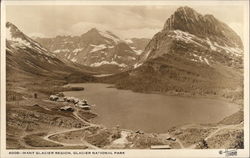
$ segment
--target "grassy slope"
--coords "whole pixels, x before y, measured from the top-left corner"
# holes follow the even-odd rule
[[[163,59],[156,59],[153,61],[149,61],[142,66],[134,70],[127,72],[121,73],[117,75],[99,79],[103,82],[115,83],[117,88],[126,89],[130,89],[134,91],[143,92],[156,92],[173,94],[180,95],[198,95],[202,96],[211,95],[220,96],[231,99],[238,100],[242,99],[243,95],[242,88],[243,90],[242,78],[238,77],[241,79],[231,77],[231,78],[223,74],[224,71],[229,71],[237,76],[238,72],[228,67],[225,67],[221,65],[216,66],[221,66],[221,70],[217,70],[212,67],[202,69],[202,64],[200,67],[196,67],[188,65],[182,67],[178,66],[174,66],[170,64],[166,64],[166,62],[162,62]]]
[[[141,66],[135,69],[124,72],[111,76],[100,78],[99,81],[102,82],[114,83],[117,88],[125,89],[129,89],[140,92],[153,92],[166,93],[176,95],[195,95],[204,96],[209,95],[218,96],[231,99],[241,103],[243,96],[243,72],[242,68],[239,68],[241,64],[240,61],[235,62],[234,66],[230,65],[231,59],[225,55],[202,48],[199,48],[194,45],[189,44],[188,46],[184,43],[175,41],[174,43],[168,42],[162,44],[162,49],[155,50],[152,54],[159,54],[159,55],[147,61]],[[199,55],[204,56],[211,55],[215,61],[209,65],[202,63],[191,61],[193,52],[200,53]]]

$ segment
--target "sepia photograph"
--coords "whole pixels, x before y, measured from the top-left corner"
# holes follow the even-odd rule
[[[223,157],[249,157],[249,84],[249,20],[249,14],[248,1],[165,1],[158,2],[148,1],[92,1],[72,1],[32,1],[1,1],[1,150],[1,157],[6,158],[30,156],[39,157],[59,156],[64,157],[97,157],[147,157],[151,156],[164,157],[174,154],[173,157],[187,157],[196,152],[196,156],[209,156],[208,152],[212,150],[212,156]]]

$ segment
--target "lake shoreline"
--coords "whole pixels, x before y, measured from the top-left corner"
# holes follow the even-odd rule
[[[182,98],[186,98],[190,99],[190,97],[193,99],[214,99],[218,100],[218,99],[222,101],[227,101],[225,102],[230,103],[227,99],[219,97],[200,96],[180,96],[164,94],[154,93],[142,93],[148,95],[154,94],[152,95],[160,95],[170,97],[177,98],[177,99],[181,97]],[[120,91],[128,91],[139,94],[143,94],[139,92],[134,92],[130,90],[128,90],[118,89],[114,87],[109,87],[114,85],[110,84],[105,84],[106,86],[106,88],[112,89],[116,89]],[[102,86],[102,83],[74,83],[70,84],[67,84],[70,86],[75,85],[73,86],[78,86],[82,84],[86,84],[93,85],[101,84]],[[103,123],[99,120],[102,118],[97,118],[100,117],[100,113],[98,113],[98,110],[94,112],[98,114],[99,115],[94,120],[95,123],[101,124]],[[237,105],[237,110],[234,112],[232,113],[235,113],[241,110],[241,105],[233,103],[235,104],[233,105]],[[168,127],[170,128],[167,129],[170,129],[174,127],[179,127],[183,126],[178,124]],[[216,124],[217,120],[216,122],[212,122],[200,123],[197,124]],[[226,115],[226,116],[218,120],[222,120],[226,117],[230,116],[231,114],[230,115]],[[130,129],[135,131],[136,129],[127,128],[125,129]],[[100,104],[97,104],[98,105],[94,108],[98,108],[99,105],[100,107]],[[183,125],[190,124],[191,123],[184,123]],[[165,133],[160,131],[156,133]],[[85,89],[85,93],[86,92],[87,89]],[[146,130],[145,130],[147,132],[151,132]],[[140,128],[137,129],[140,130]],[[106,126],[105,123],[104,125]],[[97,103],[93,103],[95,104]]]
[[[244,131],[244,122],[242,117],[244,112],[233,114],[222,119],[225,121],[221,121],[211,124],[185,124],[178,126],[173,126],[164,132],[149,132],[141,130],[139,131],[128,128],[120,128],[120,132],[121,136],[117,135],[116,126],[108,127],[101,123],[97,124],[101,128],[96,128],[87,125],[85,121],[82,123],[80,117],[89,121],[92,122],[92,117],[85,111],[78,113],[79,117],[75,117],[69,112],[61,112],[59,109],[69,103],[56,102],[48,100],[48,96],[44,97],[42,96],[36,99],[32,98],[24,98],[19,101],[7,101],[7,113],[12,113],[16,115],[7,115],[7,132],[12,135],[7,135],[7,149],[47,149],[48,147],[56,149],[91,149],[96,146],[102,149],[149,149],[155,145],[167,145],[171,147],[171,149],[197,149],[204,148],[199,145],[202,139],[206,141],[209,149],[228,148],[233,148],[242,149],[242,146],[235,146],[234,144],[241,143],[243,142],[242,138]],[[77,142],[82,134],[81,132],[86,133],[91,132],[88,138],[84,139],[85,143],[78,145]],[[27,125],[26,122],[32,118],[36,124]],[[56,133],[63,130],[69,139],[67,139],[62,135]],[[43,139],[54,133],[54,136],[51,141],[48,139]],[[110,137],[115,133],[116,137],[110,140]],[[226,137],[228,134],[235,137],[231,138]],[[84,93],[84,91],[74,91],[80,93]],[[101,104],[97,104],[96,108],[99,108]],[[14,133],[18,129],[20,133]],[[73,104],[69,105],[76,109]],[[18,127],[19,122],[22,126]],[[233,144],[232,146],[228,146],[228,144]],[[56,140],[56,138],[60,138],[60,140]],[[20,119],[22,115],[24,118]],[[75,128],[77,131],[73,132]],[[80,133],[76,132],[79,130]]]
[[[212,123],[195,124],[189,123],[177,126],[173,126],[169,128],[166,132],[161,133],[157,132],[136,131],[129,128],[124,129],[122,128],[120,129],[121,133],[125,131],[129,133],[126,137],[118,138],[117,141],[120,139],[124,139],[133,144],[129,146],[126,144],[113,144],[113,142],[109,145],[104,148],[109,149],[115,149],[119,148],[126,149],[148,149],[152,147],[152,141],[159,144],[168,144],[173,149],[202,149],[206,148],[213,149],[220,147],[221,148],[234,148],[241,149],[243,148],[242,144],[243,140],[242,141],[242,136],[244,132],[244,124],[243,113],[242,109],[240,105],[236,104],[238,106],[238,110],[234,113],[224,117],[219,121]],[[226,136],[229,132],[231,136],[232,134],[237,136],[234,138],[226,138]],[[235,115],[242,118],[235,121]],[[111,128],[104,126],[107,130],[111,130],[116,127]],[[204,141],[208,145],[204,146]],[[222,100],[227,101],[227,98]],[[104,124],[98,123],[102,126]]]
[[[130,91],[135,93],[144,94],[157,94],[166,96],[177,97],[182,97],[189,98],[191,97],[195,99],[196,98],[213,99],[219,99],[225,101],[229,103],[233,103],[238,105],[240,107],[238,108],[243,108],[243,99],[235,101],[230,98],[226,98],[221,96],[215,95],[197,95],[199,94],[192,95],[191,93],[177,92],[164,92],[153,91],[149,92],[147,91],[143,92],[131,90],[132,89],[126,89],[118,88],[114,85],[116,84],[105,83],[99,82],[84,82],[82,83],[69,83],[63,86],[65,86],[65,87],[73,85],[84,84],[103,84],[110,85],[106,88],[113,88],[119,90],[123,90]]]

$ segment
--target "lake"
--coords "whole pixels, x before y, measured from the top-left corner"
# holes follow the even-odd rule
[[[79,84],[69,84],[72,86],[80,86],[86,89],[83,91],[75,91],[63,92],[67,96],[73,96],[79,98],[88,100],[88,103],[97,105],[92,108],[94,112],[99,115],[94,120],[94,122],[105,125],[107,127],[113,127],[118,125],[122,128],[134,130],[138,130],[139,129],[148,132],[165,133],[170,127],[193,123],[214,123],[219,121],[225,117],[230,115],[238,111],[239,107],[238,105],[228,102],[222,99],[213,99],[201,97],[189,97],[169,96],[158,94],[148,94],[133,92],[129,90],[119,90],[115,88],[107,88],[113,85],[94,83],[81,83]]]

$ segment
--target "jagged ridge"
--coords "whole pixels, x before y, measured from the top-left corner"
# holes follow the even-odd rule
[[[233,47],[238,47],[242,49],[243,45],[241,40],[239,36],[228,26],[225,23],[221,22],[212,15],[204,15],[204,16],[198,13],[193,9],[189,7],[185,6],[186,7],[182,7],[178,8],[170,18],[169,17],[164,25],[163,31],[164,30],[179,30],[191,33],[200,37],[220,38],[221,40],[226,41],[227,45]],[[224,42],[218,42],[220,43],[218,44],[222,43]]]
[[[93,28],[88,31],[80,36],[67,36],[52,38],[37,38],[36,40],[43,45],[53,52],[57,57],[63,60],[66,60],[92,67],[99,68],[101,67],[107,71],[111,70],[110,66],[113,66],[116,70],[120,71],[124,70],[133,65],[137,62],[139,56],[145,47],[148,41],[144,39],[141,40],[139,39],[123,40],[109,31],[103,31]],[[109,68],[106,66],[109,65]]]

